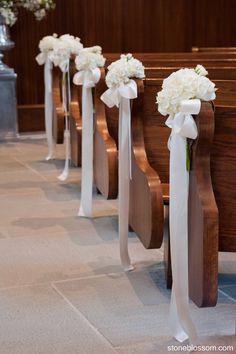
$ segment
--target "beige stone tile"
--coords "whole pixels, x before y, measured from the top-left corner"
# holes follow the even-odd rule
[[[110,234],[104,233],[106,226],[99,224],[93,224],[88,220],[84,219],[77,231],[68,230],[49,233],[45,230],[41,230],[41,234],[32,232],[32,235],[23,236],[16,238],[0,239],[0,247],[1,251],[0,264],[0,286],[1,288],[55,281],[94,275],[98,275],[123,271],[120,262],[119,253],[119,249],[116,230],[112,230],[113,225],[107,220],[107,225],[110,229]],[[132,239],[130,243],[130,253],[135,266],[138,268],[159,262],[163,258],[156,250],[150,251],[144,250],[138,239]]]
[[[146,270],[143,265],[142,269],[126,274],[107,275],[94,279],[83,279],[57,283],[56,285],[66,298],[76,306],[104,335],[115,346],[129,345],[141,342],[154,341],[161,336],[165,336],[171,339],[171,333],[168,324],[168,320],[170,296],[170,292],[165,289],[163,270],[157,267],[146,267]],[[206,335],[211,336],[226,336],[235,334],[235,322],[236,304],[226,301],[222,298],[221,303],[214,308],[204,308],[200,309],[191,303],[191,314],[200,336]]]
[[[26,167],[20,163],[14,160],[10,161],[2,161],[1,159],[0,168],[0,174],[6,172],[15,172],[27,170],[27,167]]]
[[[0,330],[0,352],[3,354],[55,354],[109,354],[116,353],[108,342],[81,314],[77,312],[49,286],[39,286],[35,287],[23,288],[5,290],[0,292],[0,309],[1,313]]]

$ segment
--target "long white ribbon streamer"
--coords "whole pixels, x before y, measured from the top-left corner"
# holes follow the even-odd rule
[[[99,69],[95,68],[94,70],[80,71],[75,74],[73,81],[76,85],[82,85],[82,130],[83,128],[82,137],[82,151],[81,192],[81,199],[80,208],[78,214],[80,216],[89,217],[93,216],[92,200],[93,188],[93,135],[94,131],[93,108],[93,104],[92,89],[100,79],[101,73]]]
[[[44,65],[44,80],[45,92],[44,96],[45,96],[44,100],[45,104],[45,123],[46,135],[48,147],[48,155],[46,158],[47,161],[53,158],[54,157],[55,143],[53,137],[52,127],[53,123],[53,106],[52,85],[52,63],[47,53],[41,53],[36,57],[36,61],[37,61],[39,65]]]
[[[63,66],[63,70],[62,87],[62,101],[63,109],[65,113],[65,128],[64,133],[65,155],[65,163],[63,171],[58,177],[59,180],[64,181],[68,178],[69,173],[70,155],[70,137],[69,118],[69,114],[70,114],[69,110],[71,98],[70,87],[70,71],[69,58],[67,61],[67,65]]]
[[[104,92],[101,98],[106,105],[111,108],[116,105],[119,109],[119,233],[120,255],[122,265],[125,271],[129,271],[133,269],[130,259],[128,249],[128,236],[129,214],[129,189],[130,179],[132,175],[131,170],[131,118],[130,99],[133,99],[137,97],[137,84],[133,79],[128,84],[119,86],[118,88],[111,88]]]
[[[200,113],[201,101],[197,99],[192,100],[186,100],[182,101],[180,111],[173,118],[169,117],[166,122],[167,126],[172,129],[171,135],[168,143],[170,151],[170,213],[169,217],[170,227],[170,236],[171,256],[173,281],[171,298],[170,313],[170,324],[174,337],[181,342],[189,338],[192,343],[197,337],[197,332],[190,316],[189,303],[188,276],[188,203],[189,181],[189,173],[186,167],[186,150],[187,138],[196,139],[198,134],[197,127],[192,115]]]

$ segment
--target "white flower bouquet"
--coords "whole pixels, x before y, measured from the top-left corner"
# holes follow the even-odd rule
[[[46,11],[48,11],[54,9],[56,5],[55,4],[54,0],[0,0],[0,14],[5,18],[6,24],[12,26],[17,21],[18,11],[20,7],[30,11],[33,12],[37,20],[42,20],[46,15]]]
[[[106,83],[109,88],[116,88],[122,85],[129,83],[132,78],[137,78],[141,79],[145,77],[144,71],[144,67],[140,61],[136,59],[130,53],[125,55],[123,53],[120,57],[120,59],[114,62],[108,66],[108,72],[106,76]]]
[[[163,81],[162,89],[157,95],[156,101],[158,105],[158,111],[164,116],[168,115],[173,116],[180,111],[181,103],[183,100],[194,99],[198,99],[206,101],[214,100],[216,96],[215,93],[215,84],[206,77],[208,73],[205,68],[201,65],[197,65],[196,69],[191,69],[185,68],[172,73],[170,76]]]
[[[39,47],[40,53],[37,55],[36,60],[37,61],[39,65],[44,65],[47,58],[47,56],[52,52],[56,42],[57,42],[58,38],[57,34],[54,34],[50,36],[46,36],[41,39],[39,43]]]
[[[68,62],[72,55],[78,55],[83,46],[79,38],[68,34],[63,35],[56,39],[58,40],[53,41],[53,48],[49,55],[49,57],[51,61],[55,66],[59,66],[62,71],[63,71],[67,70]]]
[[[84,48],[80,51],[75,60],[76,68],[79,71],[85,71],[89,70],[91,71],[97,68],[105,66],[104,65],[106,60],[101,53],[102,53],[102,48],[99,46],[94,46],[92,47]]]

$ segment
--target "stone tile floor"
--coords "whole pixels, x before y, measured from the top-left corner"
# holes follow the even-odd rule
[[[169,347],[180,345],[171,338],[167,321],[170,295],[170,291],[165,288],[162,250],[145,250],[132,232],[130,236],[130,253],[136,269],[126,275],[122,270],[119,259],[117,225],[117,201],[107,201],[94,193],[94,210],[97,217],[93,219],[79,218],[77,214],[80,201],[80,169],[72,168],[68,181],[62,183],[56,179],[63,167],[63,146],[58,146],[55,160],[46,162],[46,144],[44,139],[26,138],[14,143],[0,144],[0,340],[0,354],[110,354],[114,353],[127,354],[162,354],[171,352],[182,353],[181,348]],[[191,304],[191,311],[199,333],[199,345],[212,346],[233,346],[233,350],[224,351],[236,353],[235,325],[236,321],[236,255],[232,253],[220,254],[219,275],[219,300],[216,308],[200,309]],[[209,353],[223,352],[214,348],[206,347]]]

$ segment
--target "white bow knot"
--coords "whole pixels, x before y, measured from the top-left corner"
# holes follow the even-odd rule
[[[77,85],[82,85],[86,88],[91,88],[95,86],[98,82],[100,80],[101,72],[99,68],[96,68],[92,70],[82,70],[78,72],[75,74],[73,79],[73,83]]]
[[[137,85],[135,81],[134,80],[130,80],[127,84],[122,84],[119,86],[114,88],[110,88],[104,92],[102,96],[101,95],[101,99],[110,109],[114,106],[120,107],[119,106],[122,96],[123,98],[132,99],[137,98]]]

